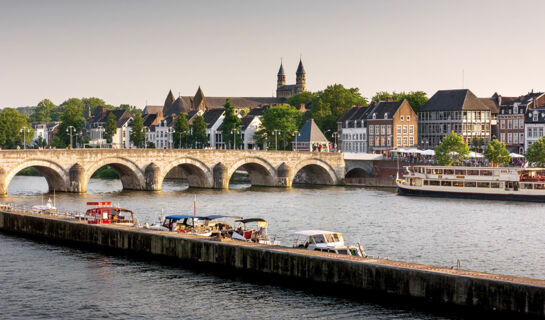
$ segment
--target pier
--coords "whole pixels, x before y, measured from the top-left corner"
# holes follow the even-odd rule
[[[116,225],[90,225],[83,221],[54,216],[48,216],[13,210],[1,210],[0,215],[0,231],[14,233],[68,243],[73,243],[125,251],[140,255],[160,257],[207,265],[223,269],[281,277],[287,279],[314,283],[318,285],[331,285],[334,293],[340,293],[349,288],[351,292],[364,294],[375,293],[403,299],[412,299],[433,305],[457,307],[500,315],[521,315],[545,318],[545,280],[541,280],[456,269],[451,269],[382,259],[350,257],[292,248],[231,241],[215,241],[209,238]]]

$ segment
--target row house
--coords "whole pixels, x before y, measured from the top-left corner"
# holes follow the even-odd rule
[[[336,146],[340,151],[345,153],[349,152],[356,153],[368,153],[367,132],[367,117],[369,113],[373,108],[360,106],[356,106],[351,108],[342,116],[337,120],[338,127],[337,131],[338,139],[338,146]]]
[[[111,148],[131,148],[130,135],[131,127],[134,116],[133,114],[126,110],[108,110],[103,107],[98,107],[93,117],[86,122],[85,127],[88,136],[90,140],[88,145],[97,146],[104,146],[108,144],[104,136],[106,122],[110,114],[113,114],[116,121],[116,130],[112,137]]]
[[[407,100],[394,102],[392,101],[382,101],[371,107],[373,109],[369,111],[367,119],[368,133],[368,148],[370,152],[383,151],[400,148],[415,147],[418,143],[418,125],[417,116]]]
[[[529,109],[526,114],[525,119],[525,132],[524,147],[525,151],[533,142],[544,136],[545,128],[545,108],[538,108],[534,109]]]
[[[504,97],[495,93],[493,98],[499,106],[500,111],[498,115],[499,131],[497,138],[504,144],[509,151],[517,153],[524,153],[527,142],[525,136],[525,122],[534,118],[531,114],[527,120],[527,113],[532,111],[532,109],[545,105],[545,94],[531,92],[523,96],[517,97]],[[531,129],[532,136],[529,141],[533,141],[533,129]]]
[[[420,109],[418,114],[419,142],[420,147],[426,149],[433,148],[441,143],[444,137],[453,132],[461,136],[470,145],[475,138],[483,139],[484,144],[490,141],[493,121],[492,116],[493,111],[488,103],[482,99],[478,98],[468,89],[459,89],[457,90],[441,90],[435,93]]]
[[[32,123],[32,127],[34,130],[34,134],[33,141],[36,142],[41,139],[45,142],[45,145],[49,145],[54,135],[58,130],[58,125],[59,127],[60,122],[43,122],[39,123]]]

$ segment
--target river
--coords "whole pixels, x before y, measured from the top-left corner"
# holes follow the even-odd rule
[[[339,187],[279,189],[271,188],[249,188],[245,185],[233,185],[231,190],[195,190],[178,181],[164,181],[162,192],[141,192],[121,191],[121,181],[91,179],[86,195],[68,194],[55,194],[55,201],[58,209],[84,211],[86,201],[110,201],[133,210],[141,222],[152,221],[160,214],[191,213],[196,195],[198,215],[223,214],[266,218],[269,222],[269,233],[286,245],[293,244],[293,231],[305,229],[322,229],[342,232],[349,244],[360,242],[368,254],[392,259],[450,267],[460,261],[462,268],[490,272],[545,279],[545,211],[543,204],[533,203],[405,197],[399,196],[391,190]],[[180,267],[58,246],[0,234],[0,280],[3,288],[0,292],[0,309],[10,317],[96,318],[106,316],[114,318],[171,318],[187,316],[191,318],[234,317],[290,318],[299,317],[319,318],[432,319],[451,316],[406,308],[400,309],[371,302],[313,293],[309,291],[245,281],[227,276]],[[47,200],[47,185],[43,177],[16,176],[10,184],[8,192],[0,201],[31,205]]]

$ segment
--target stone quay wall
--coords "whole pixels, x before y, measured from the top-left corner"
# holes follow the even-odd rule
[[[487,274],[472,276],[439,271],[437,267],[388,262],[375,259],[353,259],[301,250],[280,247],[216,241],[206,239],[185,237],[175,234],[118,226],[89,225],[85,223],[58,218],[11,212],[0,212],[0,230],[10,232],[42,237],[53,240],[128,251],[138,254],[169,258],[205,264],[246,273],[256,273],[266,276],[277,276],[291,281],[296,280],[322,285],[332,285],[331,293],[345,293],[347,288],[354,294],[379,294],[406,299],[412,299],[441,306],[451,306],[468,308],[473,311],[484,311],[499,315],[545,317],[545,281]]]

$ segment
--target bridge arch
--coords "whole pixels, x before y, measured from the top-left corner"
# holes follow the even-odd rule
[[[173,169],[177,167],[181,167],[182,171],[182,176],[188,180],[189,187],[200,188],[213,188],[213,174],[211,169],[207,165],[200,161],[196,159],[189,157],[184,157],[171,162],[161,171],[160,177],[158,181],[158,185],[161,186],[168,173]]]
[[[262,158],[258,157],[247,157],[239,160],[229,167],[227,174],[227,182],[229,182],[235,172],[240,169],[246,170],[248,172],[250,180],[252,186],[277,186],[277,174],[275,168],[266,160]]]
[[[69,182],[69,175],[60,165],[52,161],[39,159],[31,159],[25,161],[10,169],[7,169],[3,175],[5,176],[0,183],[0,194],[6,194],[9,184],[15,175],[22,170],[31,167],[33,167],[40,171],[46,180],[48,185],[49,192],[58,191],[68,191],[67,189]]]
[[[333,185],[338,184],[338,179],[334,169],[326,162],[322,160],[318,159],[306,159],[297,163],[294,167],[293,171],[294,175],[292,179],[293,183],[320,185]]]
[[[93,163],[93,164],[85,169],[85,177],[83,180],[84,185],[82,189],[86,190],[90,179],[94,172],[102,167],[107,165],[116,171],[121,181],[124,190],[145,190],[145,178],[143,173],[139,167],[132,161],[121,157],[116,157],[114,158],[105,158]]]

